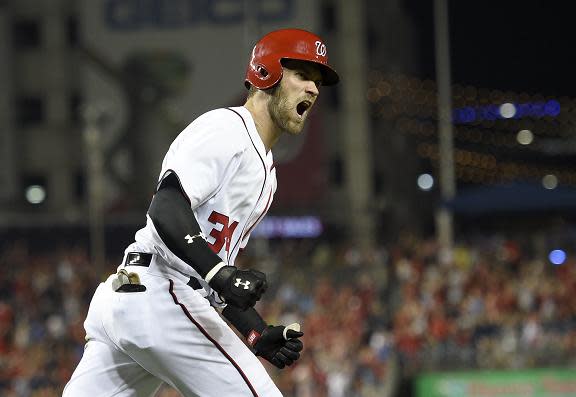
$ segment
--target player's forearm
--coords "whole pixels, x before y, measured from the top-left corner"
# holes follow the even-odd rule
[[[245,337],[248,344],[256,355],[261,356],[280,369],[293,364],[298,359],[303,348],[303,344],[300,338],[304,335],[300,330],[300,325],[296,323],[286,326],[268,326],[255,309],[251,307],[247,310],[240,310],[231,306],[227,306],[222,313],[225,318]]]
[[[245,337],[250,345],[251,345],[259,338],[263,331],[268,326],[259,314],[253,307],[243,310],[227,305],[222,312],[222,315]]]
[[[153,197],[148,213],[160,237],[166,246],[177,256],[192,267],[205,279],[207,275],[213,276],[220,267],[224,265],[221,258],[212,251],[202,236],[200,227],[188,202],[182,193],[177,187],[169,185],[160,189]]]

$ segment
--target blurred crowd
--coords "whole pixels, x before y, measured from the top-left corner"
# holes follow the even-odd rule
[[[576,270],[571,262],[556,267],[513,240],[493,237],[458,245],[448,260],[438,262],[438,249],[433,241],[408,238],[390,246],[363,252],[352,246],[315,240],[256,241],[239,258],[238,266],[255,266],[269,274],[270,289],[257,307],[267,321],[273,324],[299,322],[303,326],[305,353],[295,365],[283,371],[264,363],[286,397],[390,397],[399,377],[412,375],[422,370],[465,368],[516,368],[574,364],[576,348]],[[101,269],[91,265],[85,246],[64,245],[51,251],[35,252],[32,244],[24,241],[6,243],[0,251],[0,395],[8,397],[58,397],[82,354],[84,342],[83,322],[91,296],[97,284],[116,268],[121,252]],[[178,392],[163,386],[158,397],[179,397]]]
[[[83,322],[91,296],[100,277],[88,259],[86,251],[83,247],[69,247],[39,254],[33,252],[32,246],[24,241],[3,245],[0,257],[0,395],[7,397],[44,397],[61,396],[63,386],[70,376],[82,353],[84,344],[84,335]]]
[[[297,365],[283,371],[277,370],[266,362],[266,367],[286,396],[302,397],[381,396],[385,382],[390,343],[380,322],[382,318],[380,291],[375,280],[365,270],[369,268],[385,268],[380,258],[374,257],[369,265],[352,255],[336,251],[329,246],[305,241],[287,241],[257,252],[247,251],[240,262],[258,262],[257,266],[270,274],[270,291],[258,308],[269,323],[301,323],[305,332],[305,353]],[[84,341],[83,323],[93,291],[118,264],[112,261],[99,270],[91,265],[85,246],[67,247],[41,253],[35,252],[33,242],[20,241],[4,245],[0,252],[0,395],[6,397],[58,397],[83,353]],[[168,387],[163,387],[157,395],[161,397],[174,397],[180,395]]]
[[[412,373],[424,370],[467,368],[476,369],[521,368],[576,365],[576,269],[573,258],[560,265],[554,265],[549,262],[544,252],[536,252],[529,242],[523,245],[517,240],[495,236],[482,238],[457,246],[446,264],[439,264],[435,242],[413,241],[391,252],[396,287],[395,294],[396,307],[393,320],[395,350],[399,353],[405,372]]]

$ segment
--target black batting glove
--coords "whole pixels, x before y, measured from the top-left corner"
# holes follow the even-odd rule
[[[282,326],[267,326],[258,337],[252,338],[253,346],[256,352],[256,355],[264,358],[275,366],[281,369],[292,364],[299,359],[303,347],[303,343],[299,338],[304,335],[302,332]],[[249,337],[249,343],[251,342]]]
[[[224,266],[213,276],[209,283],[212,288],[217,291],[225,303],[243,310],[253,307],[267,289],[266,275],[260,271],[254,270],[241,270],[233,266]]]

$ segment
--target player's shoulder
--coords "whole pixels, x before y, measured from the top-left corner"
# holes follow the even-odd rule
[[[192,124],[207,125],[212,126],[212,128],[217,128],[233,129],[245,131],[247,129],[242,109],[244,108],[236,107],[231,107],[229,108],[220,108],[211,110],[199,116]]]
[[[190,124],[187,129],[202,132],[200,133],[212,134],[221,138],[234,141],[238,144],[247,140],[247,128],[245,119],[246,115],[244,115],[241,108],[218,108],[207,112],[201,115]]]
[[[197,143],[210,141],[217,142],[221,146],[228,146],[236,152],[244,150],[248,143],[247,127],[245,122],[240,114],[241,110],[237,108],[218,108],[204,113],[196,118],[185,128],[177,139],[181,143],[193,141]]]

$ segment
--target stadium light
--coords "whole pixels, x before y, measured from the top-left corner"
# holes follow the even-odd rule
[[[31,185],[26,188],[25,193],[26,200],[30,203],[35,205],[40,204],[45,201],[46,197],[46,191],[44,187],[40,185]]]
[[[549,175],[545,175],[542,179],[542,185],[543,185],[545,189],[551,190],[556,188],[558,184],[558,180],[556,176],[551,174],[547,174]]]
[[[550,262],[555,265],[560,265],[564,263],[566,259],[566,254],[563,250],[559,249],[555,249],[550,252],[548,257]]]
[[[419,175],[417,179],[417,183],[419,188],[424,191],[428,191],[431,190],[434,185],[434,178],[429,174],[425,173],[420,175]]]
[[[524,129],[524,130],[519,131],[517,135],[517,141],[522,145],[528,145],[532,143],[534,138],[533,133],[529,130]]]

